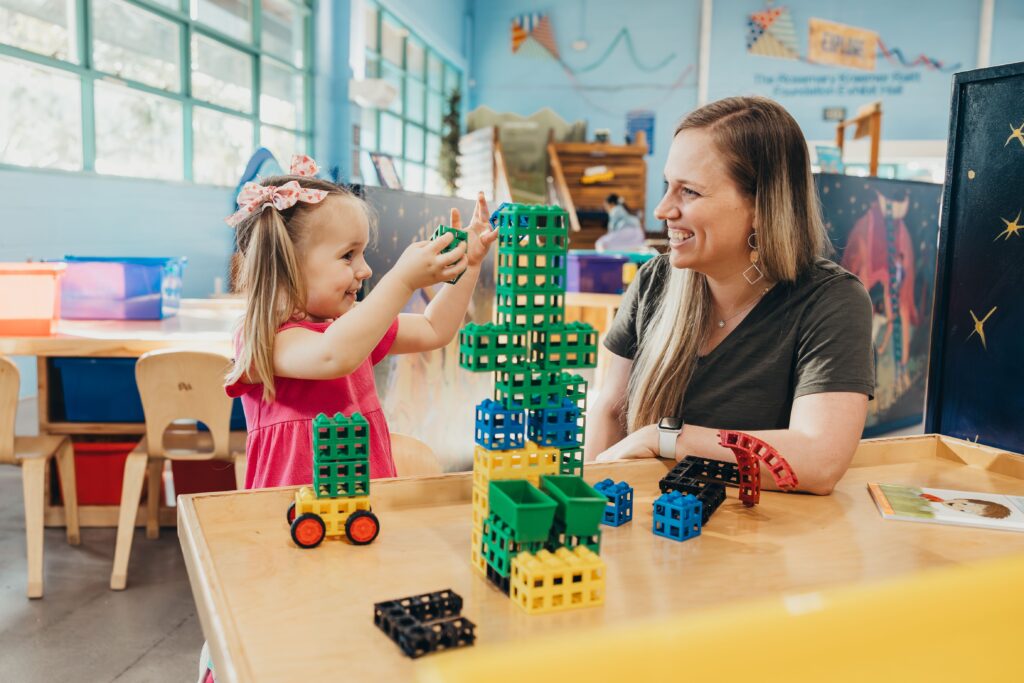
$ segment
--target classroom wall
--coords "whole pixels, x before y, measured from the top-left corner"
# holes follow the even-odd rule
[[[569,121],[586,119],[591,140],[595,129],[609,128],[613,142],[623,143],[628,110],[647,109],[655,112],[653,152],[648,158],[648,227],[655,225],[652,210],[662,190],[662,171],[670,138],[678,119],[697,104],[697,64],[701,1],[681,0],[670,3],[646,1],[625,3],[615,0],[569,0],[539,6],[530,0],[515,0],[501,3],[474,1],[470,94],[470,108],[485,105],[500,112],[512,112],[527,115],[547,106]],[[515,15],[542,10],[549,14],[557,44],[568,71],[530,39],[514,55],[511,50],[510,21]],[[587,49],[575,52],[570,43],[582,36],[588,41]],[[621,31],[627,31],[632,47],[622,37],[604,62],[607,52]]]
[[[994,0],[992,36],[992,45],[990,65],[997,65],[1024,61],[1024,45],[1021,40],[1024,35],[1024,3],[1020,0]]]

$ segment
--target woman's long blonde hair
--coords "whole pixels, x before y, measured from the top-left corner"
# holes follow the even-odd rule
[[[712,102],[688,114],[674,132],[701,128],[709,133],[733,183],[753,204],[760,267],[769,282],[791,282],[830,248],[814,188],[807,145],[797,122],[780,104],[762,97],[733,97]],[[680,414],[686,389],[696,366],[698,355],[709,334],[712,300],[706,276],[693,270],[672,268],[663,295],[652,311],[638,311],[639,318],[652,321],[643,335],[629,380],[626,423],[629,432],[659,421],[661,417]]]
[[[245,377],[245,381],[263,386],[263,400],[273,402],[275,395],[273,360],[274,339],[280,325],[305,311],[306,299],[305,284],[299,264],[299,251],[308,232],[307,227],[310,214],[325,202],[327,198],[314,205],[300,201],[282,211],[270,206],[244,220],[236,229],[236,241],[241,260],[238,272],[238,289],[246,295],[246,310],[240,326],[240,350],[226,378],[227,385]],[[308,176],[289,175],[269,177],[260,181],[262,185],[279,187],[290,181],[297,181],[302,187],[320,190],[357,201],[370,216],[366,203],[346,188],[324,180]]]

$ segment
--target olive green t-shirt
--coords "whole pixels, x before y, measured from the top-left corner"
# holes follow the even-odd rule
[[[872,309],[869,297],[859,279],[829,260],[819,259],[793,283],[777,283],[718,346],[699,360],[679,411],[686,423],[721,429],[763,430],[788,428],[793,399],[804,395],[825,392],[858,392],[872,397],[874,389],[874,362],[871,334]],[[605,334],[604,345],[615,354],[633,360],[644,334],[652,328],[651,322],[672,267],[664,254],[644,264],[626,293],[611,329]]]

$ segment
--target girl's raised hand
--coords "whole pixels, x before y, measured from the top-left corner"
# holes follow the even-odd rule
[[[450,252],[441,253],[444,248],[451,244],[454,238],[453,234],[447,233],[437,239],[415,242],[406,248],[391,272],[401,279],[412,291],[451,280],[467,269],[466,244],[461,244]]]
[[[497,228],[492,229],[489,221],[490,213],[482,191],[478,196],[471,223],[466,230],[468,237],[467,259],[470,267],[477,266],[482,263],[493,243],[497,240],[499,233]],[[451,213],[451,224],[453,228],[462,229],[462,220],[458,209],[452,208]]]

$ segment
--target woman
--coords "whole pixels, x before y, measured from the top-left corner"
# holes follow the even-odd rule
[[[718,429],[739,429],[772,444],[792,465],[803,491],[828,495],[847,469],[862,432],[874,385],[870,299],[859,280],[823,256],[829,247],[815,195],[806,143],[796,121],[778,104],[765,98],[737,97],[713,102],[689,114],[677,129],[664,169],[669,188],[654,214],[667,225],[671,251],[646,263],[636,276],[604,341],[611,358],[600,395],[588,413],[587,459],[696,456],[733,461],[732,453],[718,444]]]

